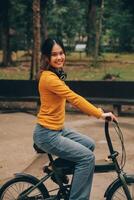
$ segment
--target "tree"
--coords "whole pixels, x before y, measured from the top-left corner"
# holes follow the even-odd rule
[[[94,55],[95,44],[96,34],[96,11],[97,9],[96,0],[88,0],[87,13],[87,46],[86,51],[87,55],[92,54],[90,55]]]
[[[134,49],[134,42],[133,44],[134,38],[134,25],[133,27],[134,21],[134,1],[128,0],[129,1],[124,0],[120,1],[121,0],[116,0],[112,1],[108,0],[106,1],[105,2],[104,20],[104,25],[105,33],[107,30],[107,36],[109,39],[109,45],[111,46],[111,50],[120,52],[123,51],[133,51]]]
[[[48,1],[46,11],[46,19],[48,23],[47,29],[49,36],[54,36],[60,39],[64,39],[64,40],[67,45],[74,46],[77,39],[78,41],[79,37],[78,36],[80,35],[84,37],[86,35],[85,30],[84,23],[85,25],[85,5],[83,2],[76,0],[69,0],[71,1],[63,0],[56,0],[54,1]]]
[[[101,0],[98,10],[97,14],[96,23],[96,38],[95,42],[94,57],[94,66],[98,65],[97,64],[99,54],[101,42],[102,28],[102,23],[104,8],[104,0]]]
[[[9,10],[11,5],[10,4],[10,0],[7,0],[3,1],[0,8],[0,12],[1,26],[1,31],[2,35],[1,39],[2,41],[3,57],[2,65],[5,66],[9,66],[11,63],[11,58],[10,43],[10,32],[9,17]]]
[[[41,0],[41,39],[42,37],[44,41],[48,36],[47,23],[47,6],[48,0]]]
[[[32,73],[30,78],[35,78],[36,75],[40,64],[40,41],[41,43],[40,36],[40,0],[33,0],[33,52],[32,63],[33,75]]]

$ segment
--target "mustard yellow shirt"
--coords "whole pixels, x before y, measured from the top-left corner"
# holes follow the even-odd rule
[[[82,97],[71,90],[65,83],[65,82],[59,79],[56,74],[50,71],[43,71],[39,83],[39,89],[41,104],[39,112],[37,116],[38,123],[45,127],[49,129],[55,130],[59,130],[63,128],[64,127],[65,113],[65,106],[66,100],[86,114],[94,116],[98,118],[101,116],[102,112],[97,108],[89,102]]]

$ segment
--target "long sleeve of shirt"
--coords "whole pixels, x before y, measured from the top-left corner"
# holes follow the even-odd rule
[[[43,72],[39,83],[39,89],[41,102],[41,106],[40,111],[38,115],[38,120],[40,124],[48,128],[57,130],[63,128],[64,124],[65,114],[65,104],[66,100],[79,109],[86,114],[94,116],[98,118],[101,116],[102,112],[92,104],[82,97],[73,91],[62,81],[52,72],[48,71],[44,71],[46,72]]]

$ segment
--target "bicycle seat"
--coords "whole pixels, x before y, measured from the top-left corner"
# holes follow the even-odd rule
[[[55,167],[61,170],[66,174],[72,174],[74,169],[75,163],[71,161],[66,160],[61,158],[55,158],[57,159],[53,160],[53,163]],[[40,149],[34,142],[33,147],[37,153],[43,153],[41,154],[46,153],[48,152],[46,152],[41,149]]]
[[[37,153],[47,153],[41,149],[40,149],[34,142],[33,147]]]

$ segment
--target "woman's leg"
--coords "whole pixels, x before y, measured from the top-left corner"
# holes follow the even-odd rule
[[[94,151],[95,147],[95,141],[91,138],[78,132],[75,132],[77,131],[70,129],[66,128],[64,129],[63,130],[62,136],[63,134],[63,136],[75,141],[83,145],[89,149],[93,151]]]
[[[72,140],[81,144],[92,151],[94,151],[95,147],[95,143],[93,139],[87,136],[80,133],[73,131],[75,130],[69,129],[67,129],[67,128],[63,130],[62,134],[63,136],[68,138]],[[92,182],[92,178],[94,171],[94,164],[95,166],[94,159],[94,155],[92,154],[90,154],[89,157],[91,156],[92,157],[93,155],[93,159],[90,163],[87,163],[88,167],[87,165],[87,183],[84,177],[84,181],[83,183],[83,180],[80,181],[79,179],[79,175],[77,175],[77,169],[75,169],[75,173],[73,181],[73,184],[71,184],[75,187],[73,189],[73,186],[71,192],[72,196],[73,190],[76,191],[74,190],[78,191],[78,188],[81,184],[82,183],[84,184],[85,181],[85,184],[88,184],[85,186],[83,184],[83,188],[84,186],[85,188],[86,191],[86,187],[87,186],[87,189],[89,184],[89,191],[91,191]],[[78,167],[80,166],[81,169],[83,171],[84,169],[82,165],[82,169],[81,167],[81,163],[83,165],[83,161],[81,162],[80,160],[80,165],[79,165],[75,166]],[[80,200],[84,200],[86,199],[85,197],[80,197]],[[82,188],[82,192],[81,196],[82,196],[82,193],[84,196],[84,191]],[[72,198],[70,197],[71,200],[74,200],[75,199],[75,195],[74,198]],[[90,167],[91,172],[91,176],[90,174],[89,169]],[[93,168],[92,169],[92,164],[93,164]],[[78,198],[79,200],[78,196],[76,199]],[[89,198],[89,197],[87,198],[88,200]],[[88,179],[89,176],[89,181]],[[93,161],[93,163],[91,162]]]
[[[72,141],[74,140],[61,135],[64,135],[64,131],[53,131],[46,129],[45,129],[39,125],[35,132],[34,137],[35,142],[39,147],[48,152],[56,155],[64,159],[65,159],[76,162],[74,174],[71,191],[69,200],[89,200],[90,193],[92,184],[93,173],[94,171],[95,161],[93,153],[91,150],[78,142],[74,141]]]

